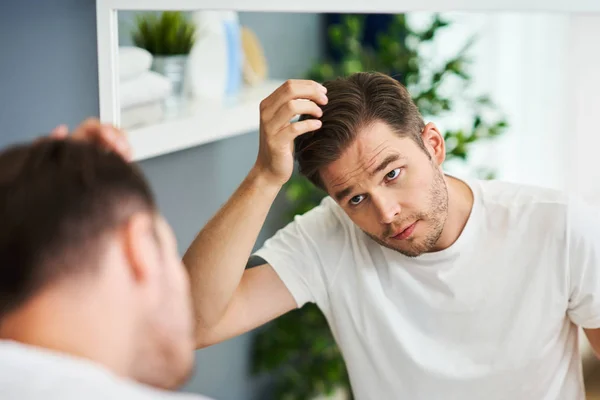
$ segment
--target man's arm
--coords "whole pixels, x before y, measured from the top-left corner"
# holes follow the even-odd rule
[[[258,235],[277,192],[277,188],[261,184],[261,178],[251,173],[225,205],[203,229],[186,252],[183,259],[190,276],[196,319],[197,346],[200,348],[215,344],[248,331],[296,307],[296,302],[271,266],[265,264],[252,268],[244,269]]]
[[[300,114],[311,114],[319,118],[322,112],[317,103],[324,104],[326,100],[324,88],[314,81],[288,81],[261,103],[261,123],[259,152],[255,166],[233,195],[200,232],[184,255],[184,263],[189,271],[196,317],[199,346],[210,345],[252,329],[296,307],[296,302],[283,282],[268,264],[249,269],[245,267],[264,221],[280,189],[291,176],[293,169],[293,139],[299,135],[320,128],[320,121],[313,119],[290,123],[294,116]]]
[[[198,348],[203,348],[215,344],[251,330],[295,308],[296,303],[290,292],[280,279],[274,269],[268,263],[257,267],[246,270],[243,274],[241,281],[234,294],[224,314],[217,323],[209,327],[198,325],[196,331]]]
[[[600,358],[600,329],[584,329],[584,331],[596,356],[599,360]]]

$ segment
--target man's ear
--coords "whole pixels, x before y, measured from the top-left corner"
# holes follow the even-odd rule
[[[157,244],[155,232],[154,219],[150,214],[141,212],[132,215],[124,225],[122,234],[123,236],[124,252],[131,270],[132,279],[140,282],[148,279],[149,275],[154,273],[152,270],[156,261]]]
[[[432,159],[436,162],[438,166],[442,164],[445,159],[446,152],[445,149],[445,142],[443,136],[439,131],[435,124],[430,122],[422,129],[421,135],[423,142],[427,150],[430,154]]]

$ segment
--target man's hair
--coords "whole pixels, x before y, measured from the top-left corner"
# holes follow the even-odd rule
[[[104,252],[105,238],[136,211],[153,212],[156,208],[152,193],[142,174],[133,166],[116,154],[102,149],[96,145],[80,141],[45,139],[34,143],[15,145],[0,154],[0,317],[15,310],[44,288],[65,278],[69,279],[79,274],[91,274],[98,272],[99,262]]]
[[[361,72],[323,83],[327,90],[328,103],[322,107],[323,113],[321,118],[322,126],[318,130],[298,136],[295,140],[295,157],[299,165],[300,173],[305,176],[318,187],[325,189],[320,173],[321,168],[338,159],[343,151],[353,142],[359,132],[377,121],[387,123],[398,135],[412,138],[424,151],[425,148],[420,134],[425,125],[424,121],[406,88],[393,78],[378,72]],[[311,115],[301,115],[300,120],[315,118]]]

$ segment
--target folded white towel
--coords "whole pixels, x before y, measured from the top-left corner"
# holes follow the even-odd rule
[[[164,76],[153,71],[146,71],[137,78],[121,82],[119,87],[120,107],[122,109],[166,98],[173,91],[172,83]]]
[[[157,123],[161,121],[164,116],[164,109],[162,100],[151,102],[127,108],[121,110],[121,119],[120,124],[123,129],[129,129]]]
[[[142,74],[150,69],[153,57],[147,50],[133,46],[119,46],[119,77],[120,81],[123,81],[135,78]]]

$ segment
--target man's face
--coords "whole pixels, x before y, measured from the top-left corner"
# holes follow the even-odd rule
[[[152,254],[145,259],[153,265],[149,266],[150,274],[144,310],[143,322],[140,331],[142,345],[138,351],[137,370],[141,381],[158,387],[173,388],[183,384],[189,377],[193,368],[195,347],[192,304],[190,291],[189,278],[178,253],[175,237],[170,227],[162,217],[156,217],[155,229],[156,241],[145,249],[146,254]]]
[[[426,252],[433,251],[441,234],[447,217],[448,201],[448,194],[444,177],[439,165],[443,156],[436,153],[436,143],[443,140],[435,128],[428,124],[422,136],[428,150],[427,154],[413,139],[406,137],[402,138],[383,122],[376,122],[360,132],[354,142],[344,151],[339,159],[325,167],[321,172],[327,191],[341,206],[355,224],[374,240],[380,244],[410,257],[415,257]]]

